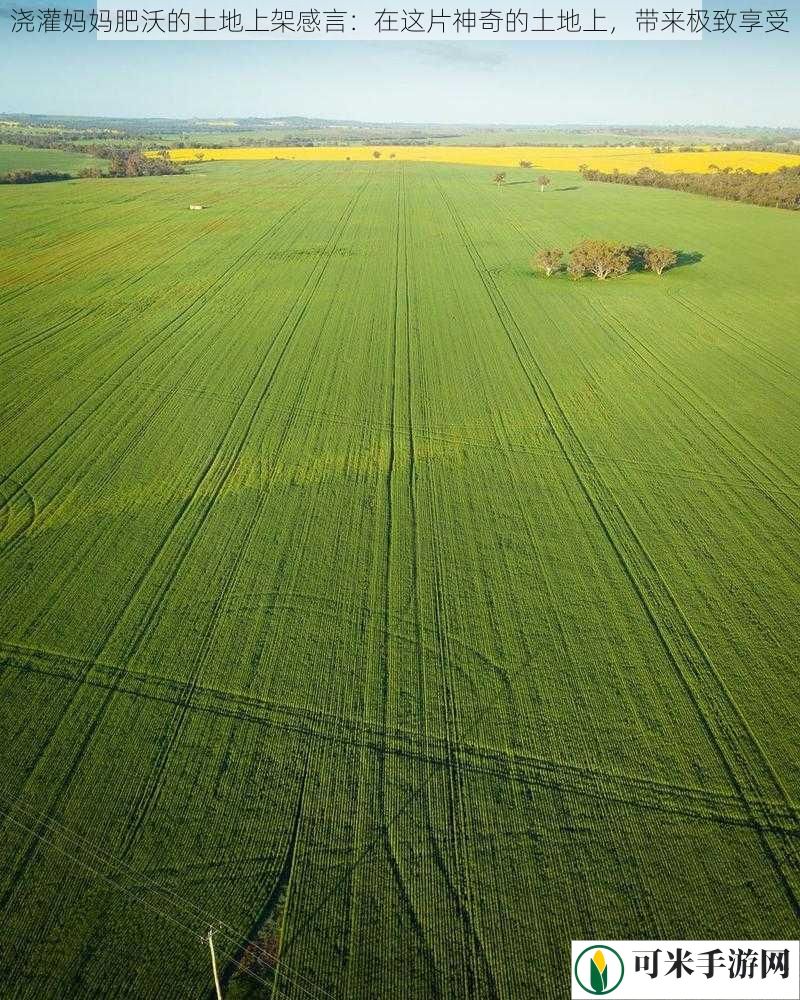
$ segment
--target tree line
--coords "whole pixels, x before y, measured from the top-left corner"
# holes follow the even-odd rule
[[[172,161],[165,152],[154,156],[145,156],[142,152],[135,150],[118,151],[110,159],[107,172],[103,173],[98,167],[87,167],[80,171],[78,176],[82,178],[158,176],[187,173],[185,167]]]
[[[600,280],[634,271],[650,271],[660,276],[667,270],[678,265],[679,257],[676,251],[667,247],[651,247],[643,245],[629,246],[620,242],[594,239],[588,239],[581,242],[566,254],[562,248],[546,248],[537,252],[531,262],[533,269],[542,272],[548,277],[565,270],[569,277],[577,279],[592,275]]]
[[[67,180],[72,178],[72,174],[50,171],[41,171],[19,170],[19,169],[0,174],[0,184],[19,184],[42,183]]]
[[[153,145],[153,141],[145,136],[132,133],[118,134],[117,130],[105,129],[84,129],[80,130],[50,129],[39,131],[31,131],[13,128],[5,128],[0,131],[0,144],[13,145],[29,148],[58,150],[66,152],[84,153],[97,157],[109,159],[120,149],[129,150],[135,148],[141,149],[148,145]]]
[[[730,142],[711,145],[699,145],[695,144],[673,145],[666,144],[653,146],[651,151],[655,153],[688,152],[736,152],[749,151],[787,153],[800,154],[797,138],[778,141],[768,141],[754,140],[739,142]]]
[[[109,177],[133,177],[183,174],[187,172],[183,166],[175,163],[165,154],[147,157],[140,152],[128,150],[116,152],[110,161],[107,172],[103,172],[99,167],[94,165],[82,168],[76,176],[83,179],[97,179]],[[74,174],[48,171],[14,170],[0,175],[0,184],[19,184],[69,180],[74,178]]]
[[[681,172],[669,173],[642,166],[635,174],[623,174],[616,170],[611,173],[605,173],[583,165],[579,168],[582,176],[587,180],[651,187],[656,187],[695,193],[764,206],[796,210],[800,209],[800,167],[783,167],[776,171],[768,173],[758,173],[741,168],[719,167],[711,162],[708,173]]]

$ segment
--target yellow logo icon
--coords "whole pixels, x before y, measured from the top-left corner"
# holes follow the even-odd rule
[[[624,964],[618,952],[606,945],[594,945],[583,950],[576,960],[574,970],[575,978],[578,984],[586,993],[597,996],[602,996],[613,992],[620,984],[624,975]]]

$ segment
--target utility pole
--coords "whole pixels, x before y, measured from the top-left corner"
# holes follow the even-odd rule
[[[201,941],[207,942],[210,950],[212,967],[216,991],[217,1000],[223,1000],[223,996],[217,966],[213,937],[215,930],[214,926],[210,926],[207,934],[201,937]]]

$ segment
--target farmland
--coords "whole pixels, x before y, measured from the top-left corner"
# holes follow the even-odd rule
[[[554,1000],[567,994],[570,938],[788,938],[797,936],[800,760],[795,730],[800,688],[800,294],[795,266],[800,224],[796,214],[665,191],[590,183],[561,172],[544,195],[523,169],[497,190],[485,168],[410,162],[300,161],[319,150],[292,149],[293,161],[206,163],[185,175],[0,189],[0,456],[0,760],[4,781],[0,796],[0,995],[29,1000],[74,997],[177,1000],[209,997],[208,951],[197,937],[214,919],[227,995],[348,1000]],[[528,264],[534,251],[593,237],[678,248],[688,262],[663,276],[632,274],[603,283],[534,276]],[[239,971],[247,942],[267,932],[282,960],[261,991]]]
[[[531,162],[535,167],[559,171],[576,171],[582,163],[596,170],[634,173],[642,167],[650,167],[665,171],[708,172],[712,164],[719,168],[742,169],[763,173],[800,165],[798,154],[736,150],[718,150],[654,152],[652,148],[625,146],[454,146],[408,145],[388,146],[379,144],[366,146],[288,146],[209,148],[178,148],[171,150],[170,157],[177,162],[192,162],[199,158],[223,161],[285,159],[304,161],[373,161],[377,151],[383,159],[396,159],[404,161],[481,166],[517,166],[523,159]]]
[[[0,174],[15,170],[48,171],[77,173],[80,169],[95,166],[103,166],[100,160],[87,154],[58,150],[31,148],[0,144]]]

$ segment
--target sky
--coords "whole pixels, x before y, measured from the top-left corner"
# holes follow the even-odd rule
[[[293,115],[378,121],[516,124],[708,124],[800,127],[800,2],[791,7],[789,35],[707,36],[700,42],[408,42],[390,41],[118,42],[102,43],[89,36],[11,34],[10,3],[0,0],[0,112],[131,117],[228,117]]]

